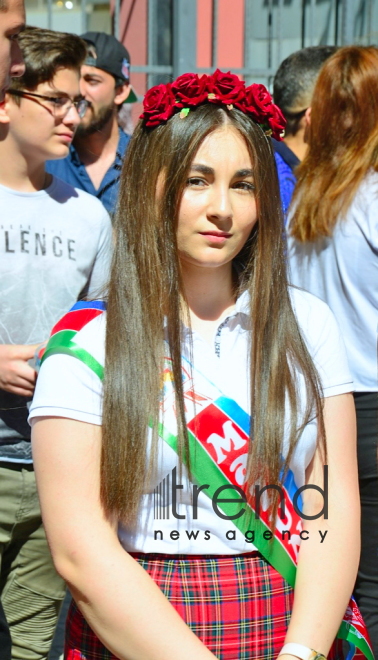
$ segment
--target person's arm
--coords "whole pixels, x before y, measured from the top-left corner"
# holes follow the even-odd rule
[[[31,345],[14,345],[0,344],[0,388],[8,392],[18,395],[28,397],[33,395],[37,375],[36,372],[27,362],[34,357],[35,351],[39,344]]]
[[[99,486],[101,443],[101,427],[63,418],[39,418],[34,423],[32,433],[33,456],[44,524],[55,565],[61,576],[67,581],[73,596],[89,625],[107,648],[121,660],[211,660],[215,657],[190,630],[143,568],[122,548],[117,537],[116,523],[106,519],[100,503]]]
[[[302,542],[300,549],[292,615],[284,643],[292,642],[305,645],[327,656],[332,643],[337,633],[352,593],[358,566],[360,550],[360,513],[356,447],[356,425],[354,404],[352,394],[345,394],[325,399],[324,409],[328,454],[329,478],[329,516],[327,521],[323,517],[310,521],[303,520],[303,528],[309,531],[309,539]],[[306,484],[318,484],[323,489],[323,456],[318,448],[306,474]],[[308,515],[315,515],[322,510],[324,501],[320,493],[312,488],[303,492],[304,512]],[[322,544],[319,530],[327,533]],[[282,656],[280,660],[293,660],[293,656]]]

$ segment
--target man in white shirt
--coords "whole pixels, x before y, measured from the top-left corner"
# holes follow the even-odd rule
[[[105,286],[108,273],[112,239],[110,219],[101,202],[45,172],[46,159],[65,158],[76,129],[88,105],[81,95],[79,87],[80,66],[86,55],[86,46],[79,37],[30,27],[19,37],[26,68],[21,78],[13,79],[0,108],[0,202],[2,210],[0,228],[0,306],[2,310],[0,329],[0,524],[1,596],[12,637],[13,657],[21,660],[41,660],[47,657],[65,588],[53,567],[43,528],[36,489],[30,444],[30,430],[27,423],[28,405],[33,394],[37,372],[29,362],[33,360],[36,347],[47,339],[53,326],[80,296],[97,294]]]
[[[18,38],[19,32],[24,28],[25,16],[24,4],[22,0],[0,0],[0,7],[0,103],[4,100],[5,92],[10,82],[10,77],[20,76],[24,71],[24,67],[21,53],[18,43]],[[9,632],[2,606],[0,601],[0,660],[9,660],[11,656],[11,641]]]

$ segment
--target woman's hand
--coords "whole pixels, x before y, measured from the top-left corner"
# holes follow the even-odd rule
[[[324,417],[327,439],[329,487],[329,519],[303,520],[303,528],[310,531],[308,540],[302,542],[299,554],[293,611],[285,642],[293,642],[305,645],[327,656],[340,625],[354,587],[360,555],[360,513],[356,445],[356,425],[354,404],[352,394],[344,394],[324,399]],[[306,482],[323,487],[323,474],[324,456],[319,446],[306,472]],[[313,488],[303,492],[304,512],[308,515],[315,515],[321,511],[324,503],[322,495]],[[324,542],[320,543],[318,530],[327,531]]]
[[[101,448],[101,427],[62,418],[40,418],[34,422],[32,436],[34,461],[44,523],[56,568],[69,585],[72,594],[89,625],[107,648],[120,660],[179,660],[214,660],[214,655],[208,650],[183,621],[144,569],[121,547],[117,535],[117,523],[106,518],[100,503],[99,486]]]

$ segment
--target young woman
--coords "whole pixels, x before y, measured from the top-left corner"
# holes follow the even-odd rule
[[[56,568],[67,581],[75,600],[67,626],[66,657],[72,660],[116,657],[125,660],[209,659],[308,658],[329,653],[348,603],[355,578],[359,553],[359,512],[355,452],[355,427],[351,380],[336,324],[327,305],[302,291],[287,289],[279,192],[272,148],[266,129],[279,136],[283,121],[263,85],[245,86],[235,75],[216,72],[211,77],[186,74],[170,85],[152,88],[144,100],[144,113],[131,140],[123,173],[116,227],[116,245],[106,311],[104,303],[79,303],[56,327],[43,361],[32,411],[34,456],[45,524]],[[317,486],[302,490],[304,529],[290,501],[283,512],[279,486],[289,493],[305,485]],[[293,567],[298,559],[294,597]],[[284,579],[272,565],[283,565]],[[328,487],[324,465],[326,458],[329,466]],[[330,657],[338,657],[339,647],[334,646]]]
[[[309,151],[298,170],[298,181],[291,220],[291,237],[289,241],[289,258],[292,282],[315,294],[328,303],[335,315],[343,334],[354,384],[357,415],[359,477],[362,513],[362,553],[355,594],[371,636],[374,653],[378,655],[378,467],[377,462],[378,440],[378,391],[377,368],[378,289],[378,51],[375,47],[343,47],[327,61],[320,74],[314,93],[309,128]]]

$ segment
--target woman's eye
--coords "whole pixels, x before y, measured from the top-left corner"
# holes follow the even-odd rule
[[[234,188],[238,189],[245,190],[248,192],[255,192],[255,185],[252,183],[245,181],[241,181],[234,184]]]
[[[204,186],[206,183],[203,179],[196,177],[192,177],[187,180],[187,186],[191,186],[200,187]]]

